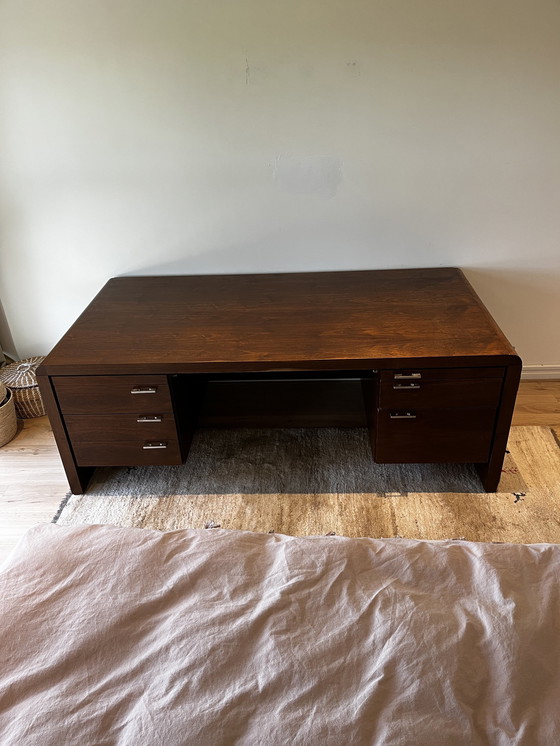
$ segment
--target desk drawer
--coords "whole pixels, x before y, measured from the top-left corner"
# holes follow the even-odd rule
[[[425,368],[398,370],[393,369],[380,371],[379,375],[379,379],[382,383],[389,382],[413,382],[442,380],[487,379],[496,378],[503,379],[505,368],[501,367],[486,367],[458,368],[443,367],[439,368]]]
[[[496,412],[495,408],[480,408],[467,409],[459,408],[437,409],[379,409],[377,415],[377,425],[375,459],[377,463],[461,463],[484,462],[488,460],[493,434]]]
[[[161,440],[172,441],[177,439],[177,428],[173,415],[166,413],[126,414],[80,415],[65,415],[65,422],[68,433],[73,443],[82,442],[109,443],[114,441],[155,440]]]
[[[180,449],[177,441],[138,440],[125,442],[115,441],[109,443],[85,442],[77,442],[72,444],[76,462],[80,466],[128,466],[151,465],[177,465],[182,463]]]
[[[382,381],[379,387],[379,404],[380,408],[432,407],[436,408],[483,407],[498,407],[502,386],[502,378],[483,379],[479,378],[463,379],[456,378],[437,380],[400,380]]]
[[[125,412],[140,413],[146,412],[169,413],[173,410],[167,377],[162,375],[150,376],[145,375],[133,376],[56,376],[52,378],[61,411],[65,414],[92,414],[116,412],[121,413]]]

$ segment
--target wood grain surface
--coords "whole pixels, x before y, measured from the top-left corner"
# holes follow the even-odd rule
[[[52,374],[157,373],[295,369],[336,369],[367,368],[374,363],[379,367],[405,367],[412,364],[437,365],[437,358],[446,358],[449,365],[508,365],[515,352],[458,268],[439,268],[256,275],[125,277],[110,280],[42,364],[41,373]]]

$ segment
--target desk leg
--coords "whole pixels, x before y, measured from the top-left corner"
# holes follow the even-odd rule
[[[476,467],[486,492],[496,492],[500,480],[505,452],[521,374],[521,360],[517,363],[507,367],[504,381],[500,408],[498,413],[495,432],[489,460],[485,463],[477,464]]]
[[[377,411],[378,387],[378,383],[377,374],[372,378],[363,378],[361,382],[362,386],[362,393],[367,426],[371,448],[373,461],[375,462],[376,437],[377,419],[376,415]]]
[[[51,381],[49,376],[37,374],[37,379],[45,409],[49,419],[71,490],[73,494],[84,494],[94,470],[94,467],[80,467],[76,464],[63,421],[60,414]]]

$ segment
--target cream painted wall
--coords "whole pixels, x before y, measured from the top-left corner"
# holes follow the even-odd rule
[[[19,356],[46,353],[108,278],[117,274],[247,272],[453,265],[462,267],[528,364],[560,364],[560,3],[555,0],[127,0],[0,0],[0,297]]]

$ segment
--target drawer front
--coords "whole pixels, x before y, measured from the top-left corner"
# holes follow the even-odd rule
[[[379,463],[464,463],[483,462],[488,461],[496,415],[496,408],[448,409],[416,409],[391,410],[385,409],[378,410],[375,459]]]
[[[172,414],[161,413],[149,414],[128,414],[89,415],[65,415],[65,422],[68,433],[73,443],[82,442],[108,443],[116,441],[133,441],[156,440],[177,441],[177,428]]]
[[[505,371],[503,367],[448,368],[447,366],[440,368],[424,368],[401,370],[382,370],[379,374],[379,379],[382,383],[389,382],[415,382],[439,380],[474,379],[486,378],[484,379],[496,378],[503,379]]]
[[[433,407],[438,408],[481,407],[498,407],[502,386],[502,378],[481,379],[471,378],[472,379],[426,380],[399,380],[383,381],[379,388],[379,408]]]
[[[115,441],[110,443],[78,442],[72,444],[77,466],[129,466],[152,465],[177,465],[182,463],[181,453],[177,441],[166,441],[139,440],[124,442]]]
[[[173,411],[171,397],[167,377],[162,375],[152,376],[143,375],[135,376],[54,376],[53,381],[60,408],[65,415],[72,414],[122,413],[126,412],[141,413],[169,413]]]

